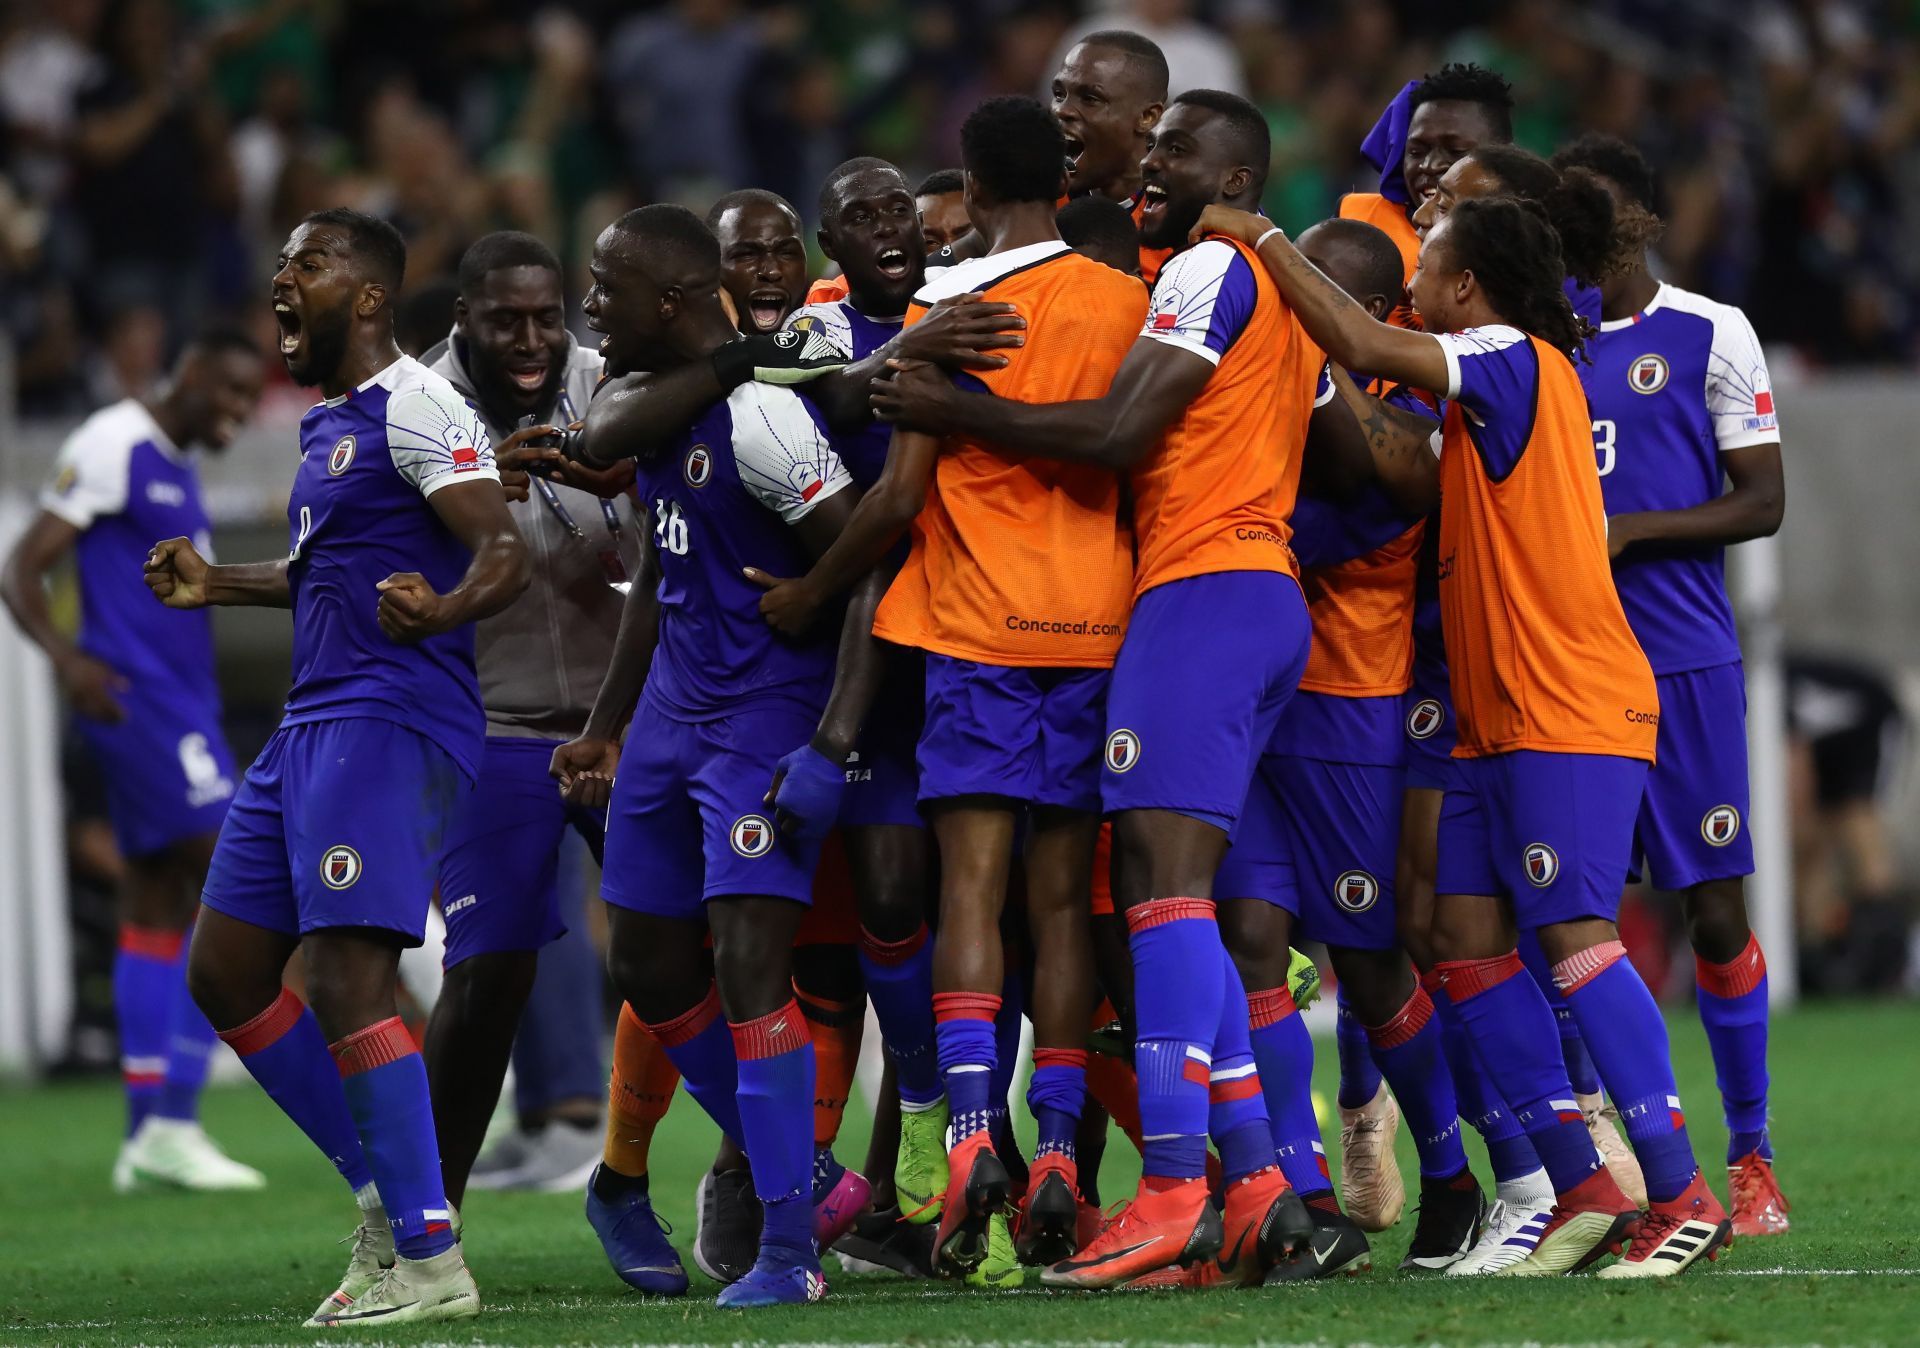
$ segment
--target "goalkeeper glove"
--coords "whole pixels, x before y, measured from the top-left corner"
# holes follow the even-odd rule
[[[712,357],[713,370],[723,390],[729,393],[748,381],[797,386],[845,367],[850,361],[820,330],[793,328],[776,334],[749,336],[720,347]]]

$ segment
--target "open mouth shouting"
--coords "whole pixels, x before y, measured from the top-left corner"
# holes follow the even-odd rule
[[[905,250],[897,246],[890,246],[880,251],[875,260],[875,266],[881,275],[892,281],[902,280],[910,276],[912,269],[911,259]]]
[[[747,307],[747,316],[755,331],[761,333],[771,333],[777,331],[788,314],[790,305],[789,297],[784,291],[770,288],[762,288],[749,293]]]
[[[1080,161],[1084,153],[1085,146],[1081,140],[1070,134],[1063,134],[1066,150],[1064,165],[1067,175],[1071,178],[1077,174]]]
[[[1148,181],[1141,187],[1140,202],[1140,223],[1144,229],[1151,222],[1157,222],[1164,215],[1169,199],[1167,189],[1158,181]]]
[[[302,317],[291,305],[286,298],[277,296],[273,304],[273,310],[279,329],[278,351],[285,360],[292,361],[300,355],[304,345],[304,325]]]
[[[505,366],[505,373],[514,386],[522,392],[531,393],[540,391],[545,385],[550,369],[549,361],[544,360],[528,360],[512,362]]]

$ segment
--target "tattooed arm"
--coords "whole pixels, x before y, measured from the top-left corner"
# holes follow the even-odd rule
[[[1440,427],[1440,422],[1389,403],[1362,390],[1345,370],[1335,364],[1330,372],[1337,394],[1357,420],[1371,456],[1374,472],[1384,490],[1409,514],[1427,514],[1439,504],[1438,455],[1432,440]]]

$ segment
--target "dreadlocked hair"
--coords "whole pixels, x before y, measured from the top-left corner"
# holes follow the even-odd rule
[[[1446,225],[1450,260],[1457,270],[1471,271],[1495,311],[1510,324],[1549,343],[1572,359],[1585,360],[1584,345],[1594,329],[1575,312],[1563,288],[1565,269],[1559,238],[1542,204],[1519,197],[1492,197],[1461,201],[1448,215]]]
[[[1574,167],[1563,171],[1529,151],[1514,145],[1490,144],[1477,147],[1467,157],[1500,182],[1504,194],[1541,204],[1558,237],[1567,273],[1584,285],[1597,285],[1614,266],[1617,251],[1614,236],[1615,214],[1612,197],[1592,173]]]

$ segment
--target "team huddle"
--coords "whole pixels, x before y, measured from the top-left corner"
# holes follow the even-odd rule
[[[1265,118],[1234,94],[1169,91],[1159,48],[1114,30],[1075,45],[1044,103],[993,97],[965,120],[961,168],[913,187],[885,160],[851,159],[821,184],[819,244],[838,274],[808,287],[799,215],[767,191],[630,211],[597,238],[584,310],[597,353],[567,335],[559,260],[528,234],[487,235],[462,260],[454,331],[417,361],[393,341],[406,248],[390,225],[345,209],[310,215],[286,242],[271,289],[287,369],[324,396],[302,421],[284,562],[213,564],[187,446],[225,443],[259,391],[258,353],[218,333],[191,345],[161,399],[106,410],[76,432],[25,549],[33,578],[77,539],[86,622],[77,648],[9,587],[9,604],[56,661],[117,787],[115,828],[155,891],[198,896],[198,917],[133,928],[126,996],[155,1007],[129,1052],[127,1175],[184,1167],[254,1185],[194,1124],[192,1059],[217,1035],[347,1180],[361,1214],[348,1271],[309,1325],[453,1319],[478,1313],[459,1212],[541,948],[562,933],[555,868],[569,827],[601,856],[617,1024],[605,1154],[587,1189],[587,1217],[621,1280],[659,1296],[690,1288],[648,1192],[648,1146],[679,1085],[720,1129],[692,1248],[724,1307],[809,1303],[827,1294],[821,1259],[996,1288],[1242,1288],[1361,1273],[1406,1203],[1392,1143],[1403,1120],[1419,1155],[1418,1217],[1402,1270],[1472,1276],[1677,1276],[1742,1237],[1788,1229],[1767,1132],[1767,971],[1742,898],[1751,863],[1742,660],[1723,576],[1724,546],[1775,531],[1782,505],[1778,430],[1762,351],[1742,313],[1654,278],[1654,175],[1632,146],[1590,135],[1545,161],[1513,145],[1505,80],[1455,65],[1404,88],[1364,144],[1381,182],[1293,240],[1257,212],[1271,155]],[[1726,1206],[1694,1157],[1661,1016],[1613,922],[1635,878],[1681,894],[1730,1141]],[[294,682],[280,727],[242,777],[222,743],[205,614],[216,603],[292,609]],[[1312,1099],[1308,941],[1325,945],[1337,986],[1343,1181],[1336,1192]],[[395,1011],[398,951],[421,942],[437,892],[448,977],[420,1050]],[[870,1003],[887,1068],[864,1175],[833,1152]],[[1141,1154],[1138,1192],[1103,1218],[1096,1179],[1111,1120]],[[1007,1107],[1024,1021],[1031,1023],[1032,1156],[1016,1145]],[[1469,1167],[1462,1120],[1485,1140],[1490,1182]],[[281,985],[295,948],[306,956],[306,1002]]]

